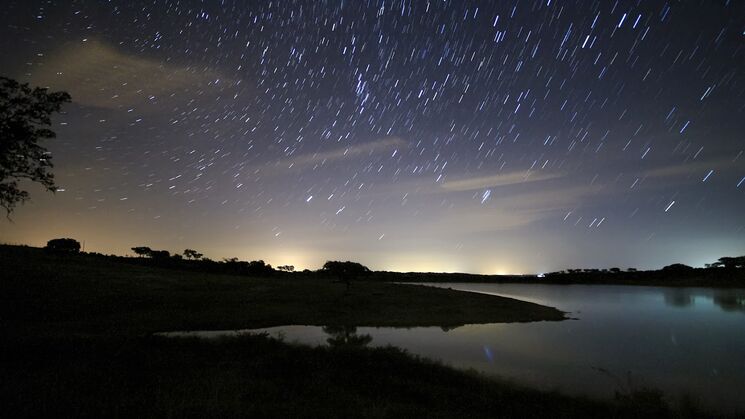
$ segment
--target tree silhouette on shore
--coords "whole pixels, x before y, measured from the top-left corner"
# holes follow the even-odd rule
[[[80,251],[81,247],[80,243],[76,240],[71,238],[60,238],[54,239],[48,241],[45,249],[56,252],[69,252],[76,253]]]
[[[344,262],[336,261],[327,261],[323,266],[322,271],[329,274],[337,277],[338,282],[342,282],[346,284],[348,290],[352,280],[356,279],[361,276],[368,274],[370,271],[367,267],[359,263],[348,261]]]

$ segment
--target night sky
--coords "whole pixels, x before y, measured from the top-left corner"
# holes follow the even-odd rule
[[[29,184],[32,199],[0,225],[1,241],[39,245],[54,237],[72,237],[85,242],[85,250],[122,254],[139,245],[178,252],[191,247],[216,260],[229,257],[315,269],[328,260],[355,260],[377,270],[530,273],[580,267],[658,268],[676,261],[696,266],[745,251],[745,1],[560,1],[361,0],[333,1],[56,1],[10,0],[0,9],[0,74],[72,94],[73,101],[55,121],[58,138],[45,143],[53,153],[59,193],[51,194]]]

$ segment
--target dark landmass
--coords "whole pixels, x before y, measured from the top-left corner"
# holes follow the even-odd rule
[[[137,335],[168,331],[258,328],[292,324],[314,325],[395,326],[401,327],[428,326],[453,327],[473,323],[516,322],[565,319],[564,313],[556,309],[513,299],[436,288],[368,281],[356,281],[349,287],[326,276],[310,277],[287,275],[256,277],[213,274],[183,270],[143,266],[119,261],[136,258],[116,258],[76,253],[58,253],[30,247],[0,246],[0,305],[6,327],[16,334],[40,334]]]
[[[702,414],[688,399],[670,400],[657,391],[642,388],[618,393],[613,400],[600,401],[535,390],[469,372],[455,370],[394,348],[367,348],[365,339],[351,339],[343,333],[345,325],[410,326],[452,326],[468,323],[565,319],[563,313],[551,308],[510,299],[447,290],[372,281],[352,281],[351,287],[328,278],[285,273],[259,278],[144,266],[145,260],[122,264],[118,258],[14,246],[0,246],[0,344],[4,352],[0,367],[0,405],[14,417],[444,417],[696,417]],[[244,336],[211,340],[154,336],[155,331],[251,328],[293,323],[327,325],[330,333],[341,330],[325,347],[294,346],[266,336]]]

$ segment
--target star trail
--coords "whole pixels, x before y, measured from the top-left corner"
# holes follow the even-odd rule
[[[745,3],[737,1],[425,1],[10,1],[3,4],[0,73],[36,85],[68,91],[74,100],[54,122],[59,137],[45,145],[53,152],[58,191],[54,196],[31,187],[32,197],[0,230],[4,242],[41,244],[54,237],[73,237],[86,243],[86,250],[123,254],[139,244],[178,252],[191,247],[214,259],[230,257],[315,269],[328,260],[356,260],[376,270],[529,273],[578,267],[659,267],[676,261],[696,266],[745,252]]]

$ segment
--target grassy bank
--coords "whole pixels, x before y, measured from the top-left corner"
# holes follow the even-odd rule
[[[451,327],[471,323],[514,322],[564,319],[564,314],[556,309],[511,299],[441,289],[373,282],[355,282],[349,288],[328,278],[252,278],[153,268],[109,261],[84,255],[55,255],[36,248],[0,246],[0,305],[7,330],[20,334],[45,335],[94,334],[139,335],[162,331],[255,328],[290,324],[378,326],[440,326]]]

